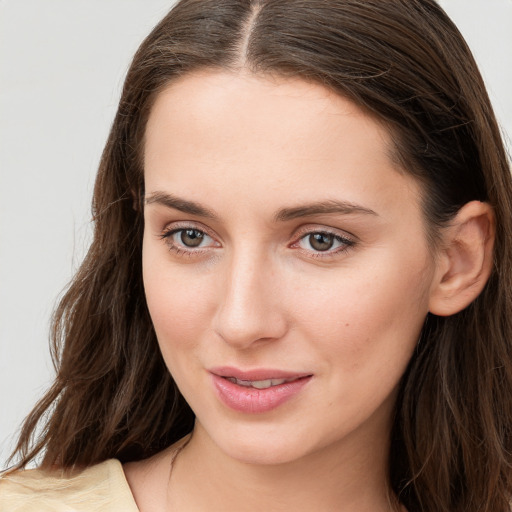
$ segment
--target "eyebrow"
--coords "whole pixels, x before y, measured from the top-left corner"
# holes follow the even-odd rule
[[[153,204],[157,204],[165,206],[165,207],[175,209],[189,214],[203,217],[215,220],[219,217],[212,211],[198,203],[180,198],[171,194],[160,192],[154,192],[144,199],[144,205]]]
[[[326,200],[328,201],[317,202],[296,207],[285,208],[276,213],[274,219],[276,222],[281,221],[287,221],[302,217],[326,214],[341,214],[345,215],[354,214],[361,214],[379,216],[376,212],[368,208],[350,202],[337,200]]]
[[[289,207],[279,210],[274,216],[274,222],[284,222],[303,217],[326,214],[340,214],[344,215],[359,214],[378,216],[376,212],[360,205],[345,201],[335,200],[327,200],[294,207]],[[220,219],[216,213],[196,202],[188,200],[166,193],[157,191],[151,194],[143,200],[145,204],[157,204],[193,215],[215,220]]]

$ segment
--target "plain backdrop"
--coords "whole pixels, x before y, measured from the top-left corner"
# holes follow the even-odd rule
[[[123,79],[134,51],[143,38],[172,5],[173,0],[0,0],[0,469],[13,446],[14,438],[22,420],[52,380],[53,372],[48,349],[49,322],[56,300],[82,259],[90,239],[90,201],[96,168],[116,107]],[[509,91],[512,83],[512,0],[443,0],[442,4],[462,31],[474,53],[486,81],[499,120],[505,133],[512,134],[512,96]]]

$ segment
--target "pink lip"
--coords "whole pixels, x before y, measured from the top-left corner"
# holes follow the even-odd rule
[[[236,411],[246,413],[261,413],[270,411],[289,400],[300,392],[311,379],[313,375],[270,369],[240,370],[232,367],[224,367],[220,368],[214,368],[210,370],[215,391],[220,400],[227,406]],[[239,380],[250,380],[248,381],[275,379],[294,379],[293,381],[270,387],[266,389],[258,389],[239,385],[228,380],[227,377],[233,377]]]

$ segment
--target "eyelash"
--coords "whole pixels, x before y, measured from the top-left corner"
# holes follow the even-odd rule
[[[338,255],[345,253],[355,246],[356,241],[353,239],[335,232],[330,231],[326,229],[307,229],[300,233],[297,241],[292,244],[291,247],[296,247],[302,251],[307,252],[308,256],[319,259],[324,258],[332,258]],[[332,237],[333,243],[337,242],[341,245],[334,249],[330,248],[324,251],[311,249],[311,250],[300,248],[300,242],[314,235],[320,235]]]
[[[323,229],[309,229],[301,232],[296,240],[288,247],[296,248],[302,252],[307,254],[308,257],[319,258],[332,258],[340,254],[348,251],[355,246],[356,242],[355,240],[331,231]],[[192,225],[185,225],[187,226],[174,227],[164,230],[159,236],[166,244],[169,250],[176,253],[179,256],[186,256],[190,257],[199,256],[211,247],[207,247],[203,248],[199,247],[195,249],[191,247],[180,246],[172,241],[173,236],[186,231],[192,231],[203,234],[200,236],[206,236],[214,240],[213,236],[209,235],[208,232]],[[332,237],[333,243],[337,242],[341,245],[333,250],[330,248],[324,251],[310,249],[312,250],[305,249],[300,247],[300,242],[314,235],[320,235]]]
[[[193,231],[205,235],[213,240],[213,237],[208,234],[204,229],[200,229],[192,225],[185,225],[187,226],[173,227],[165,230],[160,234],[160,238],[165,242],[169,250],[176,253],[179,256],[188,256],[190,257],[197,256],[203,253],[207,249],[201,248],[196,249],[189,247],[176,245],[172,240],[173,236],[182,232],[189,231]]]

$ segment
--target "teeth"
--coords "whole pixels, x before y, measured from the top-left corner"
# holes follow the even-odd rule
[[[292,381],[297,379],[270,379],[255,381],[243,380],[237,379],[233,377],[228,377],[227,380],[240,386],[248,387],[252,387],[258,389],[266,389],[270,387],[279,385],[288,382]]]

